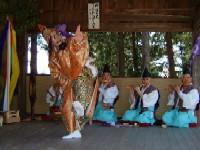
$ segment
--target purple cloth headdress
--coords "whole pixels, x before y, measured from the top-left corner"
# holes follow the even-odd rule
[[[60,24],[55,26],[56,31],[60,32],[62,36],[68,37],[67,38],[72,36],[72,34],[69,34],[71,33],[67,31],[67,27],[66,24]]]

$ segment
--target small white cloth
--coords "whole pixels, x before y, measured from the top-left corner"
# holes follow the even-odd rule
[[[92,78],[94,78],[98,75],[98,71],[95,65],[91,63],[95,62],[93,61],[95,60],[91,57],[88,57],[86,61],[86,62],[85,66],[89,69],[91,70],[92,74]]]
[[[74,101],[72,105],[76,114],[77,117],[80,117],[84,116],[84,108],[80,102],[78,101]]]

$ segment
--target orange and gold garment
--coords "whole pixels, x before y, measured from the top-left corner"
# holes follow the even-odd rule
[[[77,126],[74,113],[72,109],[73,97],[73,89],[72,91],[73,80],[77,79],[79,75],[80,75],[82,71],[89,54],[89,50],[88,39],[86,33],[83,33],[83,39],[80,41],[76,41],[73,37],[67,38],[63,38],[55,29],[51,29],[44,27],[46,26],[39,25],[39,28],[48,44],[50,50],[49,53],[49,66],[51,74],[51,75],[55,80],[59,82],[63,89],[64,93],[64,101],[62,106],[62,110],[64,123],[66,126],[68,132],[72,132],[76,130]],[[62,48],[59,47],[63,44],[67,45]]]
[[[82,70],[85,64],[86,58],[87,58],[89,53],[88,40],[86,34],[84,34],[84,37],[82,41],[78,43],[73,39],[69,39],[69,41],[68,45],[65,50],[57,52],[53,51],[52,55],[49,58],[49,65],[51,73],[53,78],[60,82],[60,83],[64,89],[64,100],[62,109],[64,122],[68,131],[72,132],[77,129],[76,128],[76,123],[74,113],[72,110],[73,96],[72,85],[72,81],[78,77]]]

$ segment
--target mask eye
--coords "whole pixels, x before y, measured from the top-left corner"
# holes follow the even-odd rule
[[[59,45],[59,50],[64,50],[66,48],[66,44],[67,43],[63,42]]]

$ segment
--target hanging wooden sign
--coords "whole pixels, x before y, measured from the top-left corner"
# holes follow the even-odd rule
[[[94,2],[96,3],[88,3],[88,29],[100,29],[100,20],[99,7],[100,9],[99,5],[99,2]]]

